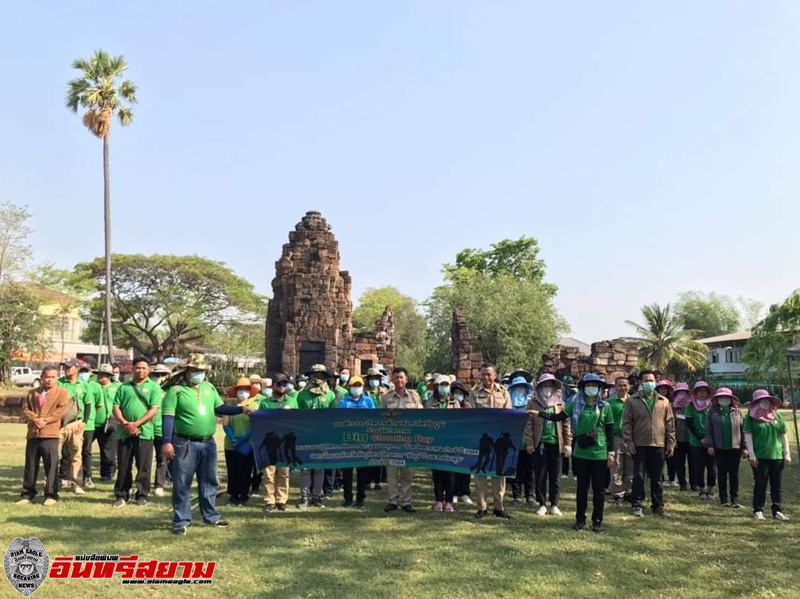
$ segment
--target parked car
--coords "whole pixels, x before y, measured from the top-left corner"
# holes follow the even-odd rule
[[[41,370],[34,370],[29,367],[11,367],[11,382],[18,387],[30,386],[35,388],[39,386],[41,378]]]

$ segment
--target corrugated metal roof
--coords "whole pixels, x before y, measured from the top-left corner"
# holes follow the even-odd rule
[[[698,340],[698,341],[707,345],[711,344],[749,340],[752,334],[749,330],[742,332],[738,332],[725,335],[717,336]]]

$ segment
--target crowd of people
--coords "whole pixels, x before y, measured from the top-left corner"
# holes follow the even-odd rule
[[[633,516],[644,517],[647,480],[652,514],[665,515],[664,486],[696,493],[701,501],[713,501],[717,487],[720,506],[741,509],[739,472],[742,459],[750,464],[754,477],[752,504],[755,520],[763,520],[768,486],[773,519],[787,521],[782,509],[782,471],[791,462],[786,424],[778,410],[781,401],[764,390],[755,391],[743,416],[739,399],[728,388],[713,389],[703,381],[690,385],[659,378],[652,370],[607,382],[601,373],[588,373],[577,382],[545,372],[536,377],[521,369],[500,378],[494,366],[482,367],[478,384],[469,386],[447,374],[427,373],[416,389],[409,388],[409,373],[399,366],[390,373],[378,365],[359,377],[344,367],[332,371],[321,364],[294,378],[285,375],[241,377],[222,397],[207,377],[209,367],[199,354],[174,370],[141,357],[133,360],[131,379],[121,383],[116,365],[102,364],[95,369],[77,359],[55,366],[43,369],[40,388],[29,391],[22,410],[28,426],[21,506],[36,498],[40,464],[45,468],[44,505],[55,505],[63,489],[81,495],[93,487],[93,449],[97,441],[100,481],[114,482],[113,507],[146,506],[151,492],[160,498],[172,483],[173,533],[184,536],[192,523],[192,483],[196,477],[203,524],[227,529],[216,506],[219,489],[216,435],[219,417],[223,419],[225,465],[229,506],[245,507],[253,496],[262,495],[266,514],[288,510],[290,468],[275,466],[256,469],[249,416],[252,411],[279,409],[522,409],[529,413],[515,478],[510,479],[513,507],[529,506],[539,516],[560,516],[560,484],[572,474],[577,483],[575,530],[586,529],[590,490],[592,495],[591,530],[602,533],[606,498],[619,505],[630,504]],[[340,489],[343,493],[342,507],[364,509],[366,494],[387,487],[386,512],[413,512],[412,469],[390,466],[334,470],[301,468],[298,510],[323,509]],[[476,506],[475,519],[491,516],[510,520],[505,504],[506,479],[434,470],[431,477],[434,512],[454,512],[457,502]],[[474,478],[475,500],[470,490]]]

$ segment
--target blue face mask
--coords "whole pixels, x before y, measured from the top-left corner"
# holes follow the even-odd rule
[[[260,392],[261,395],[265,397],[271,397],[273,392],[271,388],[268,387],[263,389]]]
[[[647,381],[649,382],[644,382],[642,383],[642,387],[643,391],[647,394],[653,393],[655,391],[656,387],[656,383],[655,382]]]
[[[88,382],[90,379],[90,373],[86,372],[80,372],[78,375],[78,379],[82,382]]]
[[[348,374],[342,374],[339,376],[339,380],[341,384],[345,384],[349,381],[350,377],[350,375]]]
[[[595,397],[598,395],[599,391],[599,387],[593,385],[591,386],[587,385],[584,389],[584,393],[586,397]]]
[[[294,384],[292,383],[288,383],[286,386],[286,388],[287,392],[288,392],[294,389]]]
[[[352,397],[357,398],[361,396],[363,392],[363,387],[361,386],[354,386],[350,388],[350,392],[352,396]]]
[[[375,379],[370,379],[369,382],[369,386],[374,389],[379,387],[380,381],[379,381]]]
[[[381,379],[381,383],[383,386],[388,388],[389,386],[389,381],[388,376],[382,376]]]
[[[197,385],[201,383],[205,380],[206,372],[192,372],[189,376],[189,380],[193,385]]]
[[[449,385],[439,385],[438,388],[439,394],[442,396],[448,396],[450,392],[450,388]]]

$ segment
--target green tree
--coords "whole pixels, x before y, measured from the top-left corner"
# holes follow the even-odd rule
[[[787,349],[800,342],[800,290],[795,292],[782,303],[771,306],[766,317],[753,328],[753,334],[745,346],[743,360],[748,366],[747,375],[749,380],[754,383],[774,382],[780,384],[788,384],[787,367]]]
[[[640,337],[640,356],[652,367],[663,372],[673,372],[678,368],[694,373],[706,364],[706,350],[705,345],[695,340],[697,331],[685,329],[681,317],[674,312],[670,304],[663,306],[654,304],[641,307],[641,311],[645,325],[630,321],[625,322],[634,328]]]
[[[31,356],[44,352],[45,348],[42,339],[42,334],[50,323],[50,319],[40,313],[41,300],[39,296],[26,284],[9,281],[0,285],[0,381],[8,380],[9,368],[13,359],[18,359],[24,354]]]
[[[0,285],[10,280],[17,279],[25,273],[29,264],[32,252],[30,246],[26,241],[32,231],[26,222],[32,217],[26,208],[6,202],[0,205]]]
[[[73,60],[72,68],[79,71],[81,75],[67,82],[67,93],[66,104],[69,110],[76,114],[83,110],[83,123],[91,133],[103,141],[104,218],[105,258],[105,317],[108,345],[108,355],[113,357],[113,338],[111,290],[111,213],[109,147],[109,137],[115,113],[121,126],[127,126],[132,122],[134,115],[131,107],[137,103],[136,86],[131,80],[122,78],[128,67],[123,56],[112,56],[104,50],[98,50],[88,60],[80,58]]]
[[[449,372],[452,368],[451,341],[453,311],[460,309],[470,328],[474,351],[483,353],[485,359],[506,370],[521,367],[536,370],[540,365],[542,357],[556,341],[559,334],[569,330],[566,323],[554,307],[553,300],[557,289],[554,285],[544,282],[545,264],[539,257],[538,241],[524,237],[518,240],[504,240],[491,246],[488,251],[468,249],[458,253],[455,264],[443,266],[446,283],[436,288],[426,304],[428,319],[428,338],[427,369]]]
[[[364,291],[358,301],[358,306],[353,313],[353,324],[355,329],[362,331],[372,331],[386,308],[391,308],[394,320],[395,332],[396,364],[408,369],[412,377],[421,377],[425,355],[426,322],[424,317],[419,311],[414,299],[403,294],[394,287],[388,286],[379,288],[371,288]]]
[[[738,331],[741,325],[741,318],[734,301],[729,297],[714,293],[706,294],[695,291],[680,294],[674,308],[674,313],[680,320],[685,330],[695,331],[698,339],[728,334]]]
[[[114,333],[122,340],[120,346],[133,349],[137,352],[158,361],[178,353],[179,343],[199,343],[223,324],[236,320],[247,320],[266,311],[264,298],[255,294],[252,284],[238,276],[222,263],[196,256],[134,255],[114,255],[111,284],[114,319],[112,323]],[[92,262],[79,264],[75,268],[76,275],[93,281],[96,295],[87,304],[86,318],[88,325],[84,332],[85,340],[97,339],[104,308],[102,292],[106,287],[106,273],[104,260],[99,258]]]

